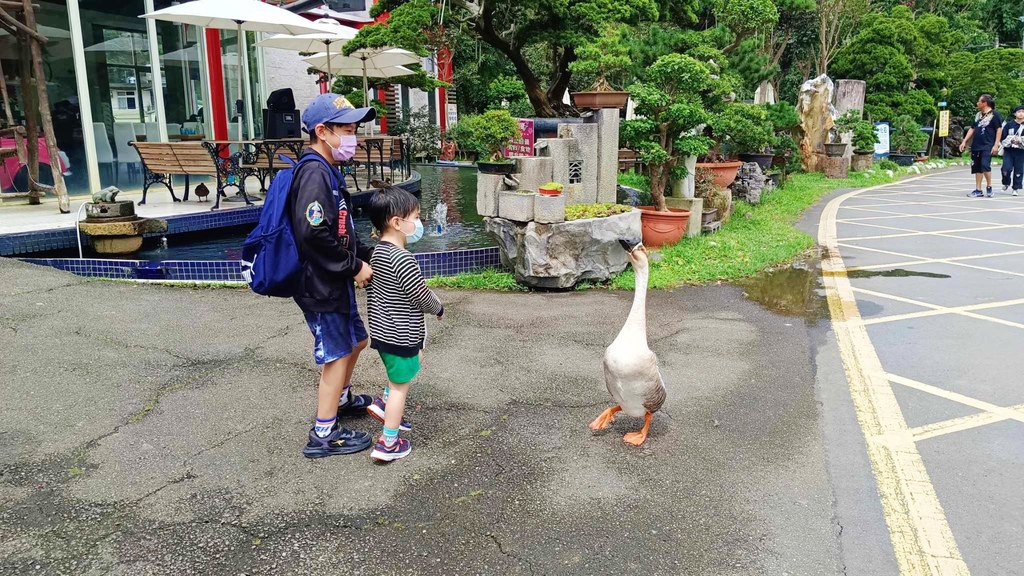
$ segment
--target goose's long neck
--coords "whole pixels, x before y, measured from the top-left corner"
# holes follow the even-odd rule
[[[635,271],[635,291],[634,300],[630,311],[622,331],[622,333],[628,333],[634,338],[641,337],[646,344],[646,297],[648,285],[648,279],[649,271],[645,268]]]

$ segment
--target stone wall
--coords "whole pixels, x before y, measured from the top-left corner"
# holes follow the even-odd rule
[[[309,66],[297,52],[293,51],[264,48],[264,60],[268,93],[284,88],[292,88],[298,110],[304,110],[313,99],[320,94],[314,77],[305,73]],[[258,106],[254,106],[254,117],[259,115],[266,102],[260,102]]]

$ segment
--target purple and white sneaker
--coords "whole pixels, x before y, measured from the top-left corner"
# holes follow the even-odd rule
[[[367,413],[382,424],[384,423],[385,417],[386,403],[379,395],[366,409]],[[411,431],[411,424],[403,417],[400,424],[399,429],[401,431]]]
[[[411,450],[411,445],[409,441],[400,437],[390,446],[384,443],[382,436],[377,442],[371,454],[372,459],[383,462],[390,462],[404,457],[410,454]]]

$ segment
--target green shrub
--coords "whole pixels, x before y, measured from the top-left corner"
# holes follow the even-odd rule
[[[569,221],[593,218],[601,218],[631,212],[633,208],[625,205],[608,203],[599,203],[595,204],[581,204],[571,205],[566,207],[566,220]]]

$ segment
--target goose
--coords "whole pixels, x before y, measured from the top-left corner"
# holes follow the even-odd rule
[[[649,273],[649,266],[646,248],[638,241],[619,239],[620,243],[626,251],[635,273],[635,292],[633,304],[625,323],[618,335],[606,350],[603,361],[603,371],[607,388],[616,404],[607,409],[589,425],[592,430],[602,430],[615,420],[615,414],[620,411],[632,417],[644,417],[644,423],[641,431],[624,434],[623,442],[639,447],[645,442],[651,425],[653,414],[660,409],[666,399],[666,390],[658,366],[656,354],[648,348],[646,329],[646,296]]]

